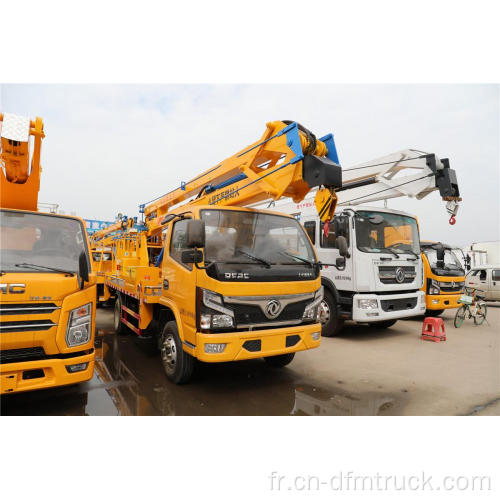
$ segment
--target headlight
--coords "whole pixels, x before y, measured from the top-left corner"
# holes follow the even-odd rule
[[[313,301],[309,304],[306,305],[303,315],[303,319],[308,320],[319,321],[319,307],[323,298],[323,286],[322,285],[318,291],[315,294]]]
[[[79,307],[70,311],[66,335],[66,343],[69,348],[87,343],[90,339],[92,303],[87,304]]]
[[[438,281],[431,279],[430,282],[429,291],[429,295],[439,295],[440,293],[440,285]]]
[[[377,309],[378,307],[377,299],[358,299],[358,307],[361,309]]]
[[[202,298],[202,304],[200,310],[200,327],[202,330],[221,329],[225,329],[234,327],[234,311],[224,306],[222,295],[203,289],[201,290]],[[220,314],[213,314],[216,312]]]

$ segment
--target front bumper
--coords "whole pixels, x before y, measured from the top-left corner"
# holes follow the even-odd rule
[[[454,308],[458,308],[461,304],[457,303],[461,295],[460,293],[458,294],[454,294],[426,295],[426,308],[429,310],[437,310]]]
[[[425,299],[425,293],[421,291],[410,293],[397,293],[389,295],[367,294],[357,294],[353,296],[353,307],[352,318],[354,321],[367,323],[417,316],[425,313],[426,306]],[[415,307],[410,309],[406,309],[390,311],[383,311],[381,304],[382,300],[386,301],[404,299],[416,299]],[[361,309],[358,305],[358,299],[372,299],[377,301],[377,309]]]
[[[243,360],[285,354],[319,347],[321,340],[320,333],[322,328],[318,323],[298,326],[252,331],[210,334],[197,332],[197,344],[192,353],[198,359],[205,362],[223,362]],[[205,353],[205,345],[214,343],[225,343],[226,347],[222,353]],[[318,340],[313,340],[312,333],[319,333]],[[287,348],[287,337],[293,337],[288,339],[289,344],[297,342]],[[248,350],[248,348],[254,349],[259,346],[260,340],[260,350]]]
[[[0,394],[10,393],[42,389],[83,382],[92,379],[94,367],[95,352],[81,356],[64,359],[52,359],[0,364]],[[72,365],[87,362],[88,366],[85,370],[74,373],[69,373],[66,368],[67,365]],[[43,370],[43,376],[36,378],[23,379],[23,373],[32,370]]]

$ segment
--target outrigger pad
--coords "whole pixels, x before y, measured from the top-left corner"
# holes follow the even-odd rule
[[[342,170],[340,166],[328,158],[311,155],[305,155],[303,161],[303,169],[302,176],[309,186],[311,188],[318,186],[323,186],[336,188],[340,188],[342,185]]]

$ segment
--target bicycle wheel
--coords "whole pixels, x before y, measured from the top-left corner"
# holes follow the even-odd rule
[[[468,307],[467,305],[462,305],[457,311],[454,320],[454,324],[455,328],[459,328],[462,325],[465,318]]]
[[[477,309],[476,314],[474,317],[474,321],[476,325],[481,325],[484,321],[486,317],[487,313],[487,307],[485,303],[479,303]]]

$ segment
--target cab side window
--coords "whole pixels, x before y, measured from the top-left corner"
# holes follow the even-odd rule
[[[170,245],[170,256],[179,263],[188,269],[192,269],[192,265],[182,263],[181,256],[183,251],[187,249],[186,243],[186,239],[187,225],[189,219],[186,219],[175,222],[172,231],[172,235]]]
[[[500,281],[500,269],[494,269],[492,272],[492,280],[495,281]]]
[[[486,270],[481,270],[479,274],[479,278],[481,281],[485,281],[487,277],[487,275]]]
[[[313,245],[315,245],[315,240],[316,222],[314,221],[308,221],[304,223],[304,228],[310,239]]]
[[[349,218],[346,216],[335,216],[333,220],[329,224],[329,232],[328,237],[325,237],[324,232],[324,224],[322,221],[320,228],[320,237],[321,239],[320,244],[322,248],[338,248],[337,239],[338,236],[343,236],[346,238],[348,247],[350,243],[349,232]]]

